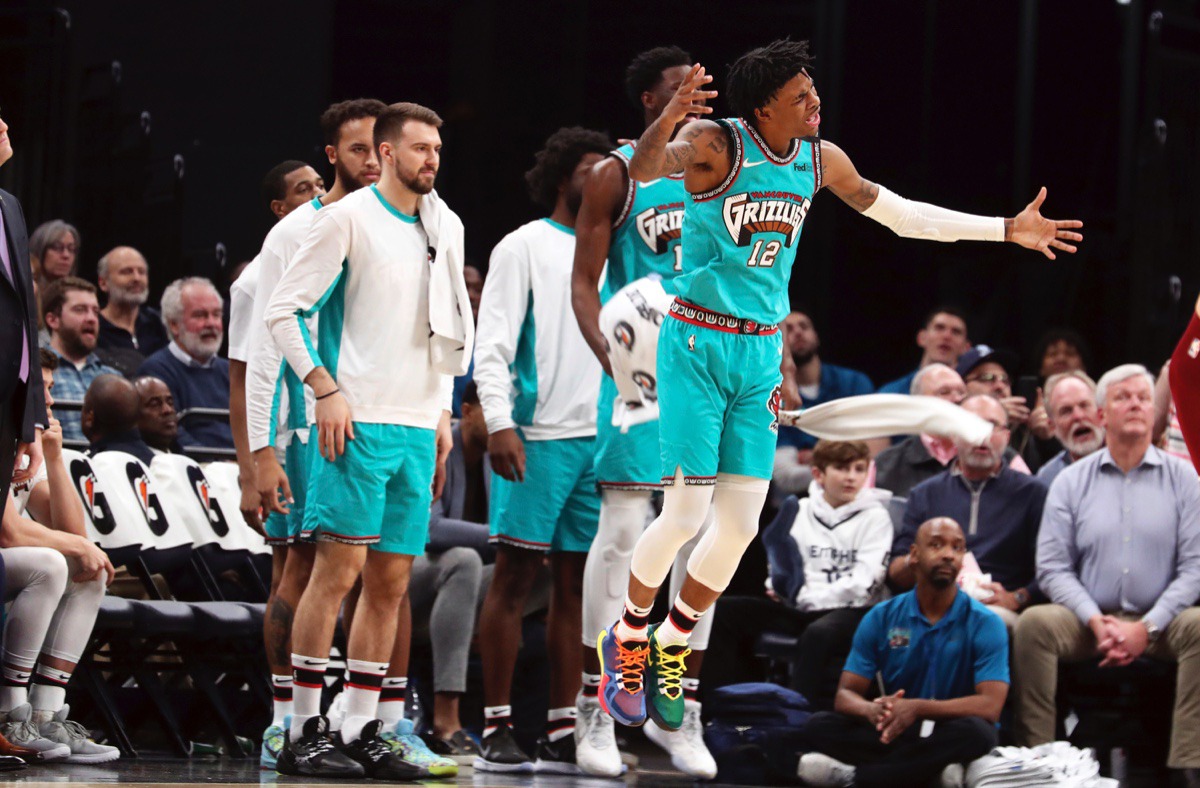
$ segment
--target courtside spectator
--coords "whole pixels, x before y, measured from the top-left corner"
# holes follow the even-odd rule
[[[922,355],[917,369],[902,377],[881,386],[878,392],[908,394],[912,391],[912,382],[918,371],[932,363],[938,362],[953,367],[957,364],[958,358],[971,347],[965,317],[958,309],[942,305],[928,313],[922,329],[917,332],[916,343],[922,350]]]
[[[963,785],[963,764],[987,754],[997,743],[996,727],[1009,690],[1008,637],[999,618],[955,585],[967,546],[961,528],[947,517],[922,523],[908,555],[917,588],[872,608],[855,634],[852,649],[839,685],[834,712],[821,712],[810,718],[804,729],[813,751],[801,757],[797,775],[810,786],[927,786],[941,776],[943,786]]]
[[[865,373],[823,362],[818,353],[821,345],[819,336],[810,317],[802,311],[792,311],[784,321],[784,395],[789,407],[811,407],[841,398],[871,393],[875,388]],[[816,438],[793,427],[780,426],[772,481],[777,491],[783,494],[795,494],[806,490],[812,478],[810,469],[812,449],[817,443]],[[889,445],[887,438],[868,442],[872,456]]]
[[[161,379],[151,376],[145,376],[132,381],[139,396],[139,418],[137,426],[143,439],[155,453],[182,453],[182,448],[178,441],[179,425],[173,397],[168,386]]]
[[[1035,746],[1055,739],[1057,678],[1060,662],[1078,662],[1101,656],[1101,667],[1127,665],[1142,656],[1177,663],[1176,694],[1168,766],[1186,771],[1189,785],[1200,779],[1200,610],[1195,606],[1200,593],[1200,487],[1193,466],[1151,445],[1153,418],[1153,378],[1143,366],[1128,363],[1111,370],[1099,379],[1095,396],[1106,428],[1106,446],[1061,471],[1050,490],[1038,541],[1038,583],[1053,604],[1036,606],[1022,615],[1014,635],[1015,738],[1021,746]]]
[[[81,239],[78,229],[62,220],[52,220],[43,223],[36,228],[30,236],[28,241],[30,262],[39,291],[43,291],[47,285],[54,281],[70,276],[74,276],[81,247]]]
[[[850,647],[852,635],[870,606],[881,599],[894,528],[886,507],[890,492],[864,488],[869,462],[869,451],[865,442],[820,441],[813,451],[812,469],[814,478],[806,499],[786,502],[779,517],[761,534],[770,560],[769,598],[754,596],[727,596],[717,600],[703,683],[708,688],[766,678],[754,654],[755,639],[765,630],[799,637],[799,658],[795,678],[803,695],[817,708],[832,709],[835,676]]]
[[[84,400],[82,415],[82,428],[89,442],[89,453],[93,455],[106,451],[119,451],[133,455],[148,466],[153,461],[154,453],[144,441],[137,428],[140,412],[138,393],[131,382],[116,374],[99,376],[90,386]]]
[[[172,338],[168,346],[149,357],[138,370],[138,376],[150,375],[162,379],[171,390],[176,407],[183,416],[179,440],[185,447],[195,445],[233,449],[232,433],[228,420],[198,416],[187,418],[187,411],[194,408],[229,409],[229,362],[216,356],[223,339],[223,303],[220,295],[209,279],[190,277],[172,282],[164,292],[161,303],[163,319]]]
[[[971,574],[990,574],[990,581],[977,576],[970,578],[972,594],[1000,616],[1011,629],[1020,611],[1039,598],[1035,580],[1035,549],[1046,493],[1045,487],[1033,477],[1015,471],[1003,461],[1009,431],[1004,407],[992,395],[976,394],[963,401],[962,408],[994,424],[991,436],[980,446],[957,441],[957,462],[945,471],[911,489],[902,528],[893,545],[889,579],[896,589],[909,590],[915,581],[909,553],[920,524],[936,517],[948,517],[959,523],[965,533],[967,546],[979,570]]]
[[[59,357],[60,363],[56,373],[56,399],[81,402],[92,381],[102,374],[119,374],[116,369],[103,363],[96,351],[99,322],[99,308],[95,286],[79,278],[68,276],[52,282],[41,293],[41,313],[45,324],[50,333],[50,349]],[[64,440],[83,441],[85,436],[80,427],[80,411],[62,408],[60,412]]]
[[[973,347],[960,357],[956,370],[963,378],[968,395],[988,394],[996,398],[1003,406],[1008,415],[1008,424],[1010,432],[1010,446],[1022,457],[1029,468],[1035,470],[1041,466],[1036,438],[1051,438],[1052,432],[1040,395],[1036,402],[1029,402],[1023,397],[1013,395],[1013,385],[1019,360],[1015,354],[1008,351],[994,349],[984,343]],[[1036,418],[1039,434],[1035,436],[1033,428]]]
[[[1052,328],[1044,333],[1037,342],[1032,358],[1040,378],[1045,381],[1054,375],[1072,371],[1086,372],[1090,362],[1090,350],[1085,340],[1078,332],[1068,328]]]
[[[99,329],[97,347],[107,352],[107,361],[128,377],[132,376],[145,358],[167,345],[169,341],[161,316],[155,309],[145,306],[149,293],[148,263],[140,252],[130,246],[117,246],[98,260],[98,286],[107,296],[107,303],[100,312]]]
[[[464,266],[464,277],[474,319],[478,323],[478,315],[484,283],[484,275],[476,266],[468,264]],[[454,381],[452,415],[457,418],[463,415],[462,411],[463,393],[466,387],[474,379],[474,359],[473,356],[467,372],[461,376],[456,376]]]
[[[1064,448],[1039,469],[1037,476],[1048,488],[1061,471],[1074,462],[1100,449],[1105,443],[1105,431],[1095,397],[1096,384],[1082,371],[1074,370],[1055,374],[1047,379],[1045,386],[1046,409],[1058,441]]]

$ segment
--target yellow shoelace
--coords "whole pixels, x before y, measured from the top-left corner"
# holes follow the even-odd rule
[[[685,670],[685,658],[692,653],[691,649],[685,649],[675,656],[669,653],[655,641],[654,647],[656,651],[656,672],[659,678],[659,692],[673,701],[678,699],[682,693],[681,681]]]

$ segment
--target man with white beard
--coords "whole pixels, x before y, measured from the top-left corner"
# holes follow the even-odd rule
[[[1037,476],[1048,488],[1061,471],[1074,462],[1094,452],[1105,444],[1105,431],[1095,397],[1096,383],[1082,371],[1071,371],[1051,376],[1046,382],[1045,389],[1046,409],[1056,437],[1065,448],[1039,469]]]
[[[178,279],[166,288],[161,303],[163,321],[172,337],[168,346],[151,355],[137,370],[137,376],[151,375],[164,381],[170,389],[177,409],[181,413],[196,408],[229,409],[229,362],[216,356],[223,339],[223,300],[210,280],[199,277]],[[179,440],[184,447],[194,446],[233,448],[232,432],[227,420],[196,417],[180,423]]]
[[[99,259],[97,269],[99,290],[106,294],[107,301],[100,313],[97,349],[103,360],[128,377],[135,372],[144,359],[168,345],[169,339],[158,310],[145,306],[149,293],[148,263],[138,250],[128,246],[118,246]]]

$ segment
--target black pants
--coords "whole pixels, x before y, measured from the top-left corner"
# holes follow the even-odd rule
[[[0,494],[0,506],[8,499],[14,467],[16,449],[22,426],[21,419],[26,393],[26,384],[19,383],[9,399],[0,401]]]
[[[861,786],[924,786],[937,778],[945,767],[953,763],[966,763],[987,754],[997,743],[997,732],[995,726],[979,717],[969,717],[953,720],[937,721],[929,737],[920,737],[921,722],[917,721],[892,743],[883,744],[877,731],[863,719],[832,712],[823,712],[811,716],[804,729],[808,750],[822,753],[856,768],[855,784]]]
[[[758,634],[768,631],[800,637],[793,687],[804,695],[815,709],[832,709],[838,679],[857,628],[868,608],[849,608],[812,612],[800,612],[763,597],[732,596],[720,598],[715,606],[713,628],[704,664],[702,685],[707,691],[729,684],[764,680],[766,672],[763,662],[755,656],[754,647]]]

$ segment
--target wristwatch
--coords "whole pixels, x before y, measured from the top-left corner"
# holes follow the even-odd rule
[[[1143,618],[1140,623],[1146,628],[1149,643],[1155,643],[1161,634],[1160,628],[1147,618]]]
[[[1030,598],[1029,592],[1024,588],[1018,588],[1013,594],[1015,600],[1020,608],[1024,608],[1029,604]]]

